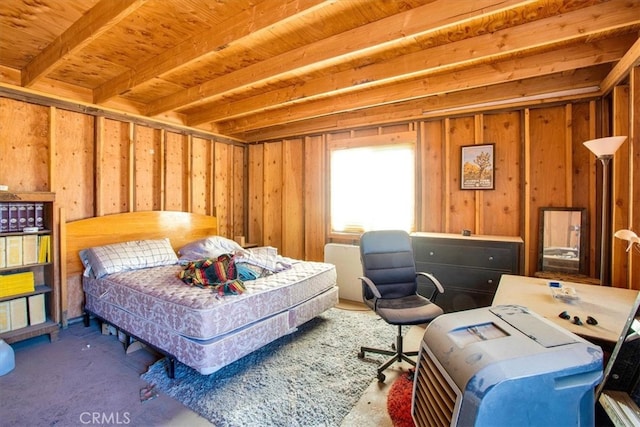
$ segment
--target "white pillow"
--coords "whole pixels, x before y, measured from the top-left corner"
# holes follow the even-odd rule
[[[171,246],[169,239],[165,239],[132,241],[107,245],[86,249],[80,252],[80,256],[86,268],[90,269],[95,277],[99,278],[109,274],[125,271],[157,266],[176,264],[179,262],[176,254]]]
[[[230,239],[219,236],[210,236],[205,238],[192,242],[179,249],[178,253],[180,256],[180,262],[186,262],[209,258],[214,259],[223,254],[233,254],[246,251],[238,243]]]

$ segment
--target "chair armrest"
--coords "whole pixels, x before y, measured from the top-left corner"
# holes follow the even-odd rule
[[[428,278],[436,287],[439,293],[444,293],[445,291],[443,286],[433,274],[424,272],[417,272],[416,275],[421,275]]]
[[[357,278],[363,281],[368,287],[375,297],[377,299],[381,298],[381,294],[380,293],[372,281],[368,278],[364,276]]]

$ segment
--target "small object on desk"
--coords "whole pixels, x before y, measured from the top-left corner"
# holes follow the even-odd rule
[[[467,229],[463,229],[462,231],[462,235],[465,236],[471,236],[471,231]]]
[[[559,314],[559,316],[560,318],[565,319],[570,319],[571,316],[566,312],[568,311],[564,311]]]
[[[596,319],[591,316],[588,316],[586,320],[587,324],[592,325],[597,325],[598,323]]]
[[[579,300],[579,298],[576,293],[575,288],[566,286],[564,286],[559,282],[549,282],[549,287],[551,288],[551,292],[553,297],[567,303]]]
[[[573,323],[577,325],[581,325],[583,324],[581,320],[578,316],[574,316],[574,318]]]

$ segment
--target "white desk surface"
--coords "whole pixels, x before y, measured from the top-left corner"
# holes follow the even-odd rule
[[[569,286],[574,288],[579,299],[571,302],[566,302],[553,298],[548,279],[510,275],[502,275],[492,305],[506,305],[513,304],[523,306],[562,327],[587,339],[593,338],[615,343],[620,335],[638,294],[638,290],[632,290],[564,281],[560,281],[563,286]],[[597,319],[598,325],[590,325],[586,323],[587,315]],[[563,320],[558,315],[565,310],[572,318]],[[579,316],[583,324],[577,325],[573,323],[573,316]]]

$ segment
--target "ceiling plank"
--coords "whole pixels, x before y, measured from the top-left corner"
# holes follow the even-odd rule
[[[611,91],[615,85],[616,85],[625,78],[634,67],[640,65],[640,36],[632,47],[628,50],[624,57],[618,62],[611,72],[603,80],[601,84],[601,91],[605,94]]]
[[[595,87],[610,68],[608,65],[601,65],[594,69],[584,69],[569,73],[562,73],[523,80],[519,80],[486,87],[481,87],[468,90],[391,104],[295,122],[282,124],[236,134],[236,137],[249,142],[265,141],[320,132],[327,132],[369,126],[373,123],[380,124],[418,120],[442,116],[442,111],[450,110],[458,114],[475,114],[479,111],[488,111],[511,108],[520,104],[516,99],[509,103],[498,104],[481,108],[475,107],[470,111],[464,110],[465,106],[484,104],[497,100],[506,100],[516,92],[523,97],[566,90],[578,87]],[[555,99],[558,101],[563,100],[597,97],[598,93],[569,96]]]
[[[588,8],[502,30],[412,53],[357,69],[351,69],[325,76],[300,84],[271,91],[237,101],[224,102],[215,104],[189,115],[189,125],[197,126],[206,122],[232,118],[267,110],[276,106],[281,107],[330,95],[334,96],[354,90],[363,90],[367,88],[404,79],[412,79],[437,72],[488,61],[496,61],[514,54],[584,38],[603,32],[607,32],[633,23],[640,24],[640,10],[635,21],[629,19],[629,11],[621,7],[621,2],[614,2],[603,6],[602,14],[594,18],[592,9]]]
[[[291,107],[271,110],[268,114],[253,115],[227,122],[232,129],[224,129],[232,133],[270,126],[282,122],[290,122],[318,116],[406,100],[419,98],[442,93],[448,93],[483,86],[577,69],[618,60],[626,53],[625,47],[607,40],[588,44],[567,47],[521,58],[505,60],[491,64],[476,65],[466,69],[443,73],[416,80],[376,87],[365,91],[344,94],[336,97],[325,98]]]
[[[86,13],[29,62],[22,72],[22,86],[27,87],[33,86],[37,80],[56,67],[56,65],[66,57],[79,51],[101,35],[106,32],[144,4],[148,0],[103,0]]]
[[[94,90],[94,102],[98,104],[106,101],[173,69],[177,68],[203,57],[215,57],[222,50],[236,43],[243,38],[256,33],[270,26],[293,19],[297,19],[307,14],[312,13],[319,7],[326,6],[327,2],[320,0],[300,0],[283,4],[282,0],[269,0],[260,3],[211,30],[189,39],[153,58],[106,82]]]
[[[147,113],[152,116],[174,109],[206,102],[208,98],[222,95],[238,88],[253,87],[277,78],[290,76],[294,71],[298,74],[333,65],[346,59],[352,59],[408,43],[415,43],[414,39],[416,35],[434,32],[448,25],[459,24],[498,12],[531,4],[531,0],[458,0],[454,9],[447,5],[447,0],[437,0],[432,3],[365,25],[353,29],[285,53],[218,78],[160,99],[150,104]]]

